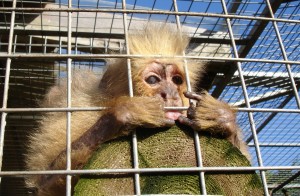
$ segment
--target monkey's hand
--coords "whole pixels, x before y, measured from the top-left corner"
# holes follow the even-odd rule
[[[191,100],[197,103],[192,103],[188,109],[187,113],[187,117],[182,116],[178,119],[180,123],[187,125],[191,127],[196,131],[206,131],[212,134],[216,135],[220,137],[226,138],[234,144],[237,137],[238,128],[236,124],[236,116],[234,111],[229,105],[214,98],[205,91],[200,94],[189,92],[184,93],[185,96]]]
[[[116,123],[122,125],[121,129],[125,129],[125,132],[131,129],[133,129],[139,126],[148,127],[159,127],[168,125],[172,122],[165,120],[165,115],[163,107],[165,103],[161,99],[153,97],[130,97],[122,96],[113,101],[108,104],[108,109],[104,112],[107,114],[112,115],[116,122]]]

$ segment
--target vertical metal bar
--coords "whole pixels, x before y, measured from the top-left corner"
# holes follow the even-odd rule
[[[15,35],[14,38],[14,42],[13,53],[16,53],[17,41],[17,37],[19,36]]]
[[[7,58],[6,63],[5,76],[3,92],[3,96],[2,109],[8,108],[7,107],[8,95],[9,85],[9,81],[11,65],[11,58]],[[1,123],[0,142],[0,171],[2,170],[3,156],[4,141],[6,124],[6,120],[7,114],[6,112],[2,112],[1,117]],[[10,54],[12,53],[13,36],[14,32],[15,20],[15,11],[12,11],[11,14],[11,18],[9,34],[8,45],[7,53]],[[16,8],[16,4],[17,0],[13,0],[12,7],[12,8]],[[0,181],[1,183],[1,179],[0,177]]]
[[[194,137],[195,145],[196,155],[198,167],[202,168],[203,167],[203,163],[201,149],[200,141],[198,132],[194,131]],[[205,172],[200,172],[200,180],[201,192],[203,195],[207,195],[205,180]]]
[[[61,12],[59,12],[58,15],[59,19],[58,24],[59,32],[61,32],[61,25],[62,27],[61,20],[62,20],[61,17],[62,19]],[[63,36],[59,35],[59,45],[58,50],[59,48],[59,54],[61,54],[62,46],[62,37]],[[61,8],[61,0],[59,0],[57,3],[59,4],[59,8]],[[60,77],[60,69],[59,72],[58,76]]]
[[[105,54],[109,53],[108,52],[108,40],[106,39],[104,40],[104,44]]]
[[[49,36],[45,36],[44,43],[43,53],[46,54],[47,52],[47,37]]]
[[[59,40],[59,54],[62,54],[62,40],[60,35]]]
[[[78,43],[77,38],[76,36],[75,43],[75,54],[78,54]]]
[[[95,14],[94,22],[93,31],[93,35],[96,31],[97,23],[98,13],[97,11]],[[94,36],[90,39],[92,39],[91,41],[92,45],[91,43],[91,48],[94,48],[94,42],[95,36]],[[100,0],[97,0],[97,4],[96,8],[98,9],[99,8],[99,4]]]
[[[256,151],[259,166],[263,166],[263,162],[259,145],[258,139],[257,137],[255,124],[252,112],[249,112],[248,115],[250,123],[252,133]],[[237,66],[239,75],[241,82],[242,87],[245,100],[245,101],[247,108],[251,108],[249,99],[243,74],[242,71],[241,62],[237,62]],[[235,58],[239,58],[238,52],[236,46],[234,38],[233,30],[232,30],[230,18],[226,18],[226,21],[232,46]],[[264,194],[267,196],[269,195],[265,172],[266,171],[261,171],[261,175],[264,188]],[[225,14],[228,15],[226,4],[224,0],[221,0],[222,6]]]
[[[125,38],[126,54],[128,55],[130,54],[128,42],[129,38],[128,39],[128,34],[127,19],[127,15],[125,12],[123,15],[123,20],[124,30]],[[131,63],[130,59],[127,59],[128,71],[129,93],[130,96],[133,97],[133,86],[132,82],[131,67]],[[122,5],[124,10],[126,10],[126,0],[122,0]]]
[[[92,55],[93,51],[93,38],[91,38],[90,41],[90,52]]]
[[[67,151],[67,171],[69,171],[72,169],[71,166],[71,118],[71,112],[67,112],[67,131],[66,135]],[[67,62],[67,108],[71,108],[71,90],[72,76],[71,71],[72,59],[68,57]],[[68,39],[67,44],[68,44],[67,48],[68,54],[72,54],[72,12],[68,12]],[[71,182],[72,176],[67,174],[66,179],[66,194],[67,196],[71,196]],[[72,8],[72,0],[68,0],[68,8]]]
[[[261,124],[256,130],[256,133],[259,134],[270,122],[270,121],[279,113],[275,112],[268,116],[268,118],[262,123]],[[287,98],[277,107],[278,109],[283,108],[287,105],[287,103],[291,100],[293,96],[290,93]],[[245,138],[245,142],[248,143],[252,140],[252,138],[250,135],[246,140]]]
[[[76,21],[75,34],[76,32],[75,37],[75,54],[78,54],[77,48],[78,44],[77,45],[78,41],[78,35],[77,37],[78,33],[79,23],[79,18],[80,12],[77,12],[76,15]],[[78,0],[77,3],[77,8],[80,8],[80,0]]]
[[[4,45],[4,41],[3,43],[1,42],[2,38],[2,35],[0,33],[0,51],[2,51],[2,45]]]
[[[203,167],[203,165],[201,149],[199,135],[197,131],[194,131],[195,152],[196,154],[197,162],[197,166],[199,167]],[[186,58],[184,58],[184,68],[186,77],[187,89],[190,93],[192,90],[189,75]],[[201,192],[203,195],[207,195],[205,180],[205,175],[204,177],[205,172],[200,172],[200,184]],[[182,33],[182,29],[181,27],[179,15],[175,15],[177,27],[179,32]],[[178,13],[178,8],[177,1],[175,0],[173,0],[174,7],[175,13]],[[185,51],[183,51],[183,57],[185,57]]]
[[[295,83],[291,69],[290,64],[286,64],[286,68],[291,82],[292,88],[294,92],[295,97],[298,108],[300,109],[300,101],[297,88]],[[284,60],[288,61],[288,59],[285,48],[283,44],[283,42],[279,31],[278,26],[276,21],[272,21],[274,29],[275,29],[276,36],[278,40],[280,47]],[[265,0],[268,8],[269,10],[270,15],[272,19],[275,18],[274,15],[271,5],[269,0]]]
[[[31,53],[32,45],[32,35],[30,35],[29,40],[29,49],[28,53],[30,54]]]
[[[138,169],[139,167],[138,157],[138,153],[137,138],[135,130],[132,135],[132,139],[133,157],[133,165],[134,169]],[[126,54],[130,54],[128,42],[128,31],[127,18],[127,14],[125,13],[123,13],[123,22],[125,37],[126,50]],[[128,81],[129,89],[129,93],[130,97],[133,97],[133,87],[132,83],[131,66],[131,60],[127,58]],[[140,177],[139,173],[135,173],[134,178],[135,195],[139,195],[141,194],[140,185]],[[122,7],[125,11],[126,9],[126,0],[122,0]]]

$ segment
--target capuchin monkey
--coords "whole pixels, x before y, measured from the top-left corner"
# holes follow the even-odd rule
[[[130,34],[128,43],[131,55],[161,55],[161,58],[131,58],[133,89],[133,97],[128,96],[127,59],[117,59],[109,61],[107,69],[101,78],[97,78],[92,72],[85,71],[73,73],[72,82],[72,107],[88,107],[103,106],[108,109],[100,111],[84,111],[72,112],[71,119],[71,169],[81,169],[99,145],[115,138],[128,134],[137,127],[148,127],[152,128],[170,126],[176,122],[190,127],[196,131],[206,132],[228,140],[249,158],[246,145],[241,138],[241,132],[236,123],[236,116],[234,110],[227,104],[215,99],[203,90],[198,95],[195,88],[191,93],[187,91],[186,75],[183,68],[186,62],[192,87],[199,78],[203,72],[204,63],[187,60],[185,63],[183,58],[179,58],[185,51],[189,42],[188,37],[166,25],[162,26],[151,25],[140,31]],[[65,112],[50,112],[44,115],[36,132],[31,135],[26,160],[28,170],[61,170],[66,169],[66,128],[67,116]],[[65,175],[33,175],[27,181],[28,186],[36,187],[39,195],[63,195],[65,191]],[[40,107],[53,108],[67,107],[67,86],[66,81],[62,81],[59,85],[53,86],[46,95]],[[176,110],[168,110],[164,107],[181,107],[188,106],[188,111]],[[77,177],[73,177],[71,181],[76,182]]]

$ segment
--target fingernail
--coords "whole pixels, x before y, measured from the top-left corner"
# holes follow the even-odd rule
[[[166,119],[165,120],[165,126],[172,126],[176,123],[175,122],[174,120]]]
[[[189,91],[188,91],[183,94],[187,95],[191,95],[193,93]]]

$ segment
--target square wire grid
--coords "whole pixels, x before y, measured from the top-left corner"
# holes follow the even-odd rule
[[[253,167],[244,169],[251,169],[260,173],[266,196],[269,190],[275,190],[275,195],[282,192],[277,190],[283,187],[293,195],[299,194],[300,159],[299,154],[300,140],[299,125],[299,78],[300,6],[299,1],[239,0],[228,1],[222,0],[196,0],[192,1],[180,0],[144,1],[140,0],[116,1],[29,1],[3,0],[0,4],[0,29],[1,89],[2,95],[0,153],[2,170],[1,193],[5,195],[23,195],[30,194],[24,187],[23,179],[19,174],[30,174],[25,169],[22,156],[25,150],[24,143],[27,134],[36,126],[35,122],[45,110],[36,107],[36,99],[41,99],[49,87],[55,83],[56,78],[70,78],[72,69],[88,68],[100,73],[105,65],[104,58],[118,57],[118,52],[126,50],[126,55],[130,56],[126,47],[128,31],[141,27],[148,22],[171,23],[186,32],[192,38],[189,50],[184,56],[190,58],[216,63],[207,70],[207,85],[212,95],[228,102],[238,108],[238,122],[243,131],[253,157]],[[204,180],[205,169],[201,167],[200,146],[197,142],[197,135],[195,132],[197,147],[200,177]],[[136,138],[133,134],[134,169],[138,169]],[[64,108],[68,117],[67,135],[70,135],[71,104]],[[140,194],[139,174],[135,173],[135,193]],[[70,138],[68,144],[68,173],[73,174],[70,170]],[[68,175],[68,195],[70,195],[71,175]],[[206,194],[204,181],[202,179],[201,189],[203,194]],[[224,170],[234,170],[234,168],[224,168]],[[70,104],[71,96],[70,92],[68,98]],[[129,95],[134,96],[131,89]]]

